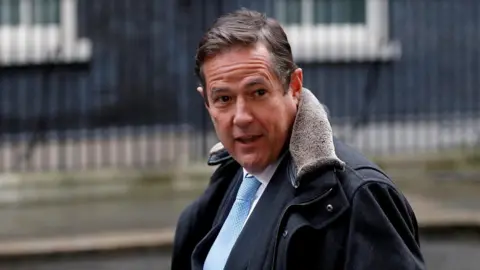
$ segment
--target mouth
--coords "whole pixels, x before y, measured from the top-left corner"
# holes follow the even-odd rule
[[[242,144],[248,144],[256,142],[256,141],[262,137],[261,135],[252,135],[250,136],[242,136],[235,138],[235,142],[236,141]]]

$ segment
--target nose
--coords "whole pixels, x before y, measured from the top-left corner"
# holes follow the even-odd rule
[[[241,127],[245,127],[249,125],[253,120],[253,117],[247,105],[244,100],[238,99],[237,100],[236,108],[235,110],[235,114],[233,122],[235,126]]]

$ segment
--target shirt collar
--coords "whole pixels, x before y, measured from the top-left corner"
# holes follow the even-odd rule
[[[261,172],[256,174],[252,174],[256,179],[257,179],[264,185],[268,184],[279,165],[285,154],[281,154],[283,155],[275,162],[271,164]],[[247,174],[250,174],[244,167],[243,169],[243,174],[244,178]]]

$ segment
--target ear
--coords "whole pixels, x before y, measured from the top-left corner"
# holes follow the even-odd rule
[[[292,74],[290,80],[290,86],[289,86],[292,96],[295,100],[298,105],[298,103],[303,87],[303,71],[299,68],[297,68]]]
[[[203,87],[200,86],[196,88],[197,92],[199,92],[202,97],[204,101],[204,103],[208,110],[208,97],[205,96],[205,91],[204,93]]]
[[[203,88],[199,86],[198,88],[197,86],[197,90],[196,88],[197,92],[199,92],[202,97],[205,98],[204,95]]]

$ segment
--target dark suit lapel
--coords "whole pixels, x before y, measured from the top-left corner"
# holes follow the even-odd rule
[[[214,241],[221,228],[222,223],[217,225],[211,230],[209,232],[199,243],[194,250],[193,254],[192,255],[192,269],[194,270],[198,269],[203,269],[203,265],[210,248]]]
[[[289,157],[285,157],[281,163],[273,176],[242,231],[231,253],[226,265],[225,269],[246,269],[251,262],[255,261],[254,265],[261,265],[265,263],[271,263],[265,261],[271,251],[270,247],[274,237],[274,229],[285,207],[292,199],[295,195],[294,190],[287,176],[287,166],[290,161]]]

